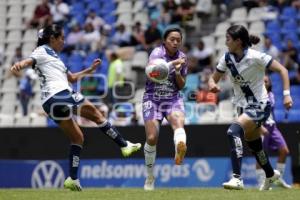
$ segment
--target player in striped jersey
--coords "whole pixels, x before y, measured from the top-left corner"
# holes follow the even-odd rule
[[[84,136],[77,123],[73,120],[72,116],[73,114],[82,116],[96,123],[101,131],[116,143],[120,148],[123,156],[128,156],[142,147],[140,143],[134,144],[126,141],[118,131],[107,120],[92,103],[83,97],[80,93],[76,92],[69,86],[69,82],[73,83],[79,80],[85,75],[92,74],[101,63],[101,59],[95,59],[91,65],[91,66],[77,73],[71,73],[57,55],[63,48],[64,42],[64,33],[62,27],[54,24],[46,27],[43,30],[39,31],[38,40],[38,46],[33,52],[30,57],[14,64],[11,68],[11,72],[17,72],[27,67],[32,66],[39,75],[42,95],[41,96],[44,111],[54,120],[69,138],[71,142],[69,154],[69,177],[65,180],[64,185],[67,188],[73,191],[81,191],[82,189],[78,177],[78,170],[80,159],[80,152],[81,152],[84,140]]]
[[[268,68],[273,71],[280,73],[283,83],[284,105],[287,109],[291,108],[293,102],[290,93],[290,88],[287,70],[278,62],[268,55],[250,48],[252,44],[256,44],[261,40],[256,36],[250,35],[245,27],[241,25],[233,25],[226,30],[226,43],[228,50],[220,59],[216,70],[209,80],[209,89],[213,92],[219,92],[220,88],[217,84],[223,75],[227,73],[232,81],[234,90],[233,103],[237,106],[239,113],[239,117],[229,128],[227,133],[231,149],[231,161],[233,169],[233,174],[231,179],[227,182],[223,183],[224,189],[243,189],[244,186],[241,175],[241,167],[243,152],[242,138],[244,138],[255,157],[257,161],[264,171],[266,175],[265,181],[260,190],[269,190],[272,183],[280,177],[280,172],[272,168],[267,155],[263,149],[262,141],[260,137],[263,131],[261,124],[265,122],[269,116],[271,111],[271,107],[266,89],[264,86],[264,80],[265,70]]]

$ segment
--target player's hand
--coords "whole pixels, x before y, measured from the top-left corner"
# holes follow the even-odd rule
[[[102,60],[98,58],[99,59],[95,59],[92,64],[90,68],[91,68],[92,72],[94,72],[97,68],[100,64],[101,66]]]
[[[186,63],[185,62],[185,59],[181,58],[177,59],[173,61],[172,62],[173,65],[176,71],[180,71],[180,70],[182,66],[182,64]]]
[[[287,110],[288,110],[292,107],[293,103],[292,97],[289,95],[285,96],[284,97],[284,105]]]
[[[22,70],[22,66],[20,62],[15,63],[11,68],[10,67],[11,72],[15,74],[16,73],[17,73]]]
[[[208,87],[209,91],[215,93],[220,92],[220,88],[217,84],[213,83],[208,83]]]

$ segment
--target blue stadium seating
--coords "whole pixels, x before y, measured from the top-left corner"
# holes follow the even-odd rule
[[[283,8],[281,15],[279,17],[280,20],[288,20],[294,18],[295,18],[295,17],[297,14],[297,10],[293,7],[287,7]]]

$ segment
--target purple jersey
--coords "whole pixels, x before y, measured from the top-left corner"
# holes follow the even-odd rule
[[[175,69],[172,65],[170,68],[168,79],[162,83],[156,83],[152,81],[147,78],[145,90],[145,96],[147,96],[150,98],[154,98],[158,100],[163,99],[177,99],[179,96],[179,89],[176,83],[175,74]],[[176,55],[172,57],[169,57],[166,52],[164,45],[155,48],[151,53],[149,57],[149,63],[153,60],[159,58],[163,59],[167,62],[169,62],[175,60],[179,58],[184,58],[186,61],[186,56],[183,52],[179,51],[177,51]],[[181,69],[181,75],[185,77],[187,74],[187,65],[185,64],[184,63]]]

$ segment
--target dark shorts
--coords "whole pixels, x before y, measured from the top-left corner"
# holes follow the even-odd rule
[[[173,112],[176,111],[178,111],[184,113],[184,106],[182,98],[178,98],[171,100],[155,100],[151,98],[147,97],[145,98],[144,96],[143,101],[143,106],[142,111],[143,109],[143,115],[144,121],[154,120],[158,120],[161,121]]]
[[[264,124],[264,127],[268,130],[268,134],[263,137],[263,145],[264,149],[271,151],[276,151],[283,147],[287,146],[287,145],[284,138],[283,137],[280,131],[277,127],[276,124],[268,125],[270,124]]]
[[[263,103],[261,102],[262,103],[249,104],[246,108],[242,108],[238,107],[238,114],[240,115],[243,113],[247,114],[256,124],[258,128],[259,127],[267,120],[271,113],[271,106],[270,102]]]
[[[53,119],[56,123],[60,123],[63,120],[68,119],[72,117],[72,110],[76,109],[76,107],[82,103],[83,103],[84,99],[83,95],[79,93],[71,92],[67,90],[63,90],[63,91],[57,93],[49,99],[42,105],[44,110],[48,115],[51,119]]]

